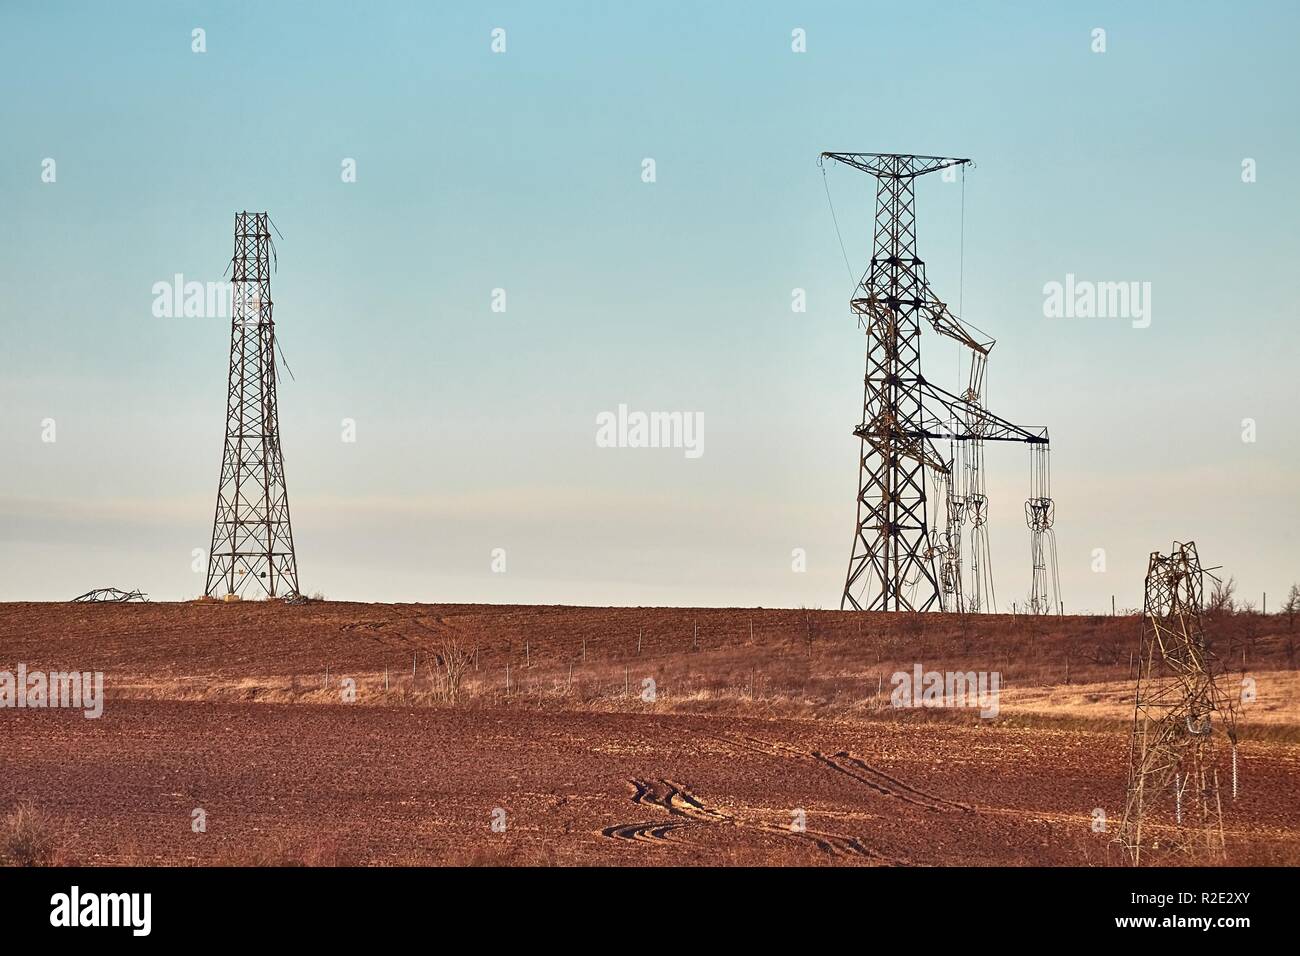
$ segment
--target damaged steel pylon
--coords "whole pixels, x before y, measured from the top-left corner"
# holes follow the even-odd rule
[[[1145,599],[1135,699],[1135,714],[1130,743],[1130,765],[1125,811],[1118,838],[1134,865],[1139,865],[1144,854],[1157,849],[1188,854],[1202,853],[1210,861],[1222,861],[1225,854],[1220,768],[1215,743],[1226,736],[1231,748],[1232,795],[1236,792],[1237,699],[1225,692],[1225,669],[1205,633],[1202,617],[1204,577],[1195,544],[1174,542],[1170,555],[1152,552],[1145,582]],[[1232,647],[1222,648],[1231,658]]]
[[[824,152],[821,157],[870,174],[877,180],[872,260],[849,302],[867,336],[863,415],[853,434],[860,439],[857,520],[840,608],[894,611],[938,609],[953,611],[996,611],[983,466],[985,442],[1016,442],[1047,446],[1047,428],[1018,426],[984,407],[986,361],[995,340],[956,315],[932,290],[917,251],[915,180],[922,175],[965,167],[969,159],[902,154]],[[942,388],[922,375],[920,351],[922,321],[970,352],[970,378],[960,396]],[[969,553],[961,549],[961,523],[971,524]],[[931,510],[930,481],[944,502]],[[963,561],[969,561],[970,587],[962,587]],[[942,531],[932,525],[942,518]]]

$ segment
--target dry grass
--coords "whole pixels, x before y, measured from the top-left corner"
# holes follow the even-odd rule
[[[28,801],[19,804],[0,821],[0,865],[30,867],[55,865],[62,853],[64,840],[64,828],[61,821],[39,809]]]
[[[844,666],[829,654],[763,655],[718,651],[636,662],[512,668],[510,694],[503,681],[473,671],[472,654],[448,647],[414,680],[410,674],[386,684],[383,672],[331,675],[330,684],[291,676],[198,681],[183,679],[112,687],[112,698],[301,704],[341,704],[340,680],[356,680],[356,706],[488,708],[505,705],[551,711],[732,714],[773,718],[813,718],[852,722],[868,720],[980,722],[977,713],[961,709],[896,710],[890,706],[891,673],[911,669],[911,661],[882,661],[867,671]],[[1004,679],[996,722],[1011,725],[1096,730],[1127,729],[1133,718],[1133,683],[1126,678],[1065,683],[1026,676],[1014,682]],[[1240,722],[1245,739],[1300,742],[1300,671],[1273,670],[1249,673],[1257,685],[1257,700],[1242,707]],[[925,661],[928,670],[969,669],[965,662]],[[642,681],[648,678],[655,682],[655,700],[642,700]]]
[[[204,861],[204,865],[230,867],[332,867],[356,865],[357,861],[349,850],[349,841],[339,835],[324,833],[306,838],[295,838],[285,835],[271,835],[264,842],[250,846],[241,846],[223,849],[216,857]]]
[[[1142,624],[1137,616],[1060,617],[855,614],[812,610],[577,608],[312,604],[302,607],[246,606],[205,610],[189,605],[109,611],[123,628],[145,614],[169,621],[185,638],[160,666],[167,645],[123,639],[119,656],[131,656],[109,672],[108,699],[298,704],[345,704],[341,681],[356,681],[355,706],[480,708],[502,706],[568,711],[729,714],[850,721],[963,721],[979,719],[962,710],[898,712],[889,707],[890,675],[921,663],[929,671],[998,671],[1002,681],[999,721],[1014,725],[1113,730],[1132,721],[1133,656]],[[1230,672],[1246,667],[1259,684],[1259,700],[1244,709],[1248,738],[1300,741],[1300,672],[1294,671],[1295,622],[1282,615],[1224,614],[1210,622],[1211,637],[1224,650],[1231,648]],[[226,635],[195,643],[193,627],[210,616],[244,619],[249,633],[293,631],[293,639],[247,645],[233,654]],[[9,608],[11,614],[73,614],[75,609],[32,605]],[[654,701],[641,699],[646,680],[656,684]],[[65,628],[41,643],[54,648]]]
[[[1003,693],[1001,702],[1002,712],[1045,716],[1076,717],[1084,716],[1127,722],[1133,718],[1133,685],[1128,680],[1016,688]],[[1300,671],[1268,671],[1246,674],[1255,681],[1256,699],[1241,705],[1240,720],[1244,725],[1254,727],[1271,727],[1300,724],[1297,706],[1300,701]]]

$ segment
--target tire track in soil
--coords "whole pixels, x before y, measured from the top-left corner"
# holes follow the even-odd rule
[[[646,842],[654,844],[666,843],[670,832],[681,829],[686,825],[680,824],[628,824],[609,827],[601,831],[603,836],[637,842]]]
[[[707,815],[702,805],[692,797],[688,799],[682,795],[682,790],[666,780],[648,781],[634,778],[630,782],[635,791],[632,800],[639,805],[651,805],[667,811],[672,816],[686,818],[686,822],[620,824],[604,828],[601,832],[604,837],[660,844],[668,842],[669,834],[676,831],[688,829],[699,824],[699,815]]]
[[[901,858],[889,857],[865,845],[859,838],[810,829],[795,830],[775,824],[761,822],[751,825],[764,832],[787,837],[804,838],[811,841],[822,851],[836,857],[853,856],[863,856],[885,865],[904,866],[911,865],[910,861]]]
[[[915,787],[873,766],[848,751],[827,754],[817,750],[809,751],[783,743],[765,741],[758,738],[722,736],[715,738],[727,744],[740,746],[760,754],[815,763],[843,774],[863,784],[883,796],[894,798],[932,812],[945,812],[976,813],[975,808],[962,802],[950,800]]]
[[[831,756],[815,750],[811,755],[820,762],[865,784],[875,790],[935,812],[950,812],[975,813],[974,808],[967,804],[949,800],[916,788],[884,772],[846,751],[840,751]]]
[[[710,826],[731,826],[784,837],[809,840],[823,852],[836,857],[864,857],[880,863],[895,865],[909,865],[909,861],[888,857],[863,843],[858,837],[810,829],[796,830],[768,822],[747,820],[708,806],[686,787],[666,779],[647,781],[633,778],[630,782],[634,790],[632,799],[635,804],[657,807],[684,821],[680,823],[642,823],[620,824],[604,828],[601,832],[604,837],[661,845],[669,844],[669,834],[680,830]]]

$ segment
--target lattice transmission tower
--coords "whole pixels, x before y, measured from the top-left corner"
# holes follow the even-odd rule
[[[920,176],[971,164],[968,159],[899,154],[825,152],[820,156],[867,173],[877,179],[872,258],[849,303],[867,337],[863,416],[854,433],[861,441],[855,533],[841,605],[861,610],[996,610],[988,533],[989,508],[984,476],[984,443],[1017,442],[1047,448],[1047,428],[1015,425],[984,408],[985,365],[994,340],[957,316],[932,290],[917,250],[915,183]],[[921,322],[970,351],[970,374],[960,394],[945,390],[921,374]],[[1044,469],[1042,481],[1030,488],[1036,518],[1029,524],[1036,569],[1039,552],[1052,559],[1051,581],[1055,580],[1055,548],[1038,549],[1054,513]],[[931,527],[930,502],[936,498],[943,504],[933,510],[942,527]],[[1043,612],[1060,609],[1054,598],[1034,605]],[[970,525],[969,550],[962,547],[963,526]],[[1046,528],[1040,509],[1047,501]],[[1034,595],[1041,591],[1035,575]]]
[[[1237,698],[1225,692],[1225,668],[1206,636],[1202,618],[1204,572],[1194,543],[1174,543],[1169,555],[1152,552],[1145,582],[1145,599],[1125,813],[1118,838],[1136,866],[1145,852],[1161,849],[1180,853],[1204,853],[1210,860],[1221,859],[1225,852],[1220,769],[1215,740],[1226,736],[1230,745],[1230,767],[1223,768],[1230,781],[1231,799],[1237,797]],[[1231,659],[1233,646],[1219,648]]]
[[[275,336],[270,288],[272,245],[269,214],[243,212],[236,214],[234,254],[232,260],[233,303],[225,439],[205,592],[210,597],[255,595],[292,597],[298,595],[298,578],[279,431],[276,389]]]

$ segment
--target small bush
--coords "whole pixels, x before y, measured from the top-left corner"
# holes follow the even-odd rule
[[[61,848],[61,829],[56,820],[26,801],[20,804],[0,821],[0,865],[13,866],[49,866],[53,864]]]

